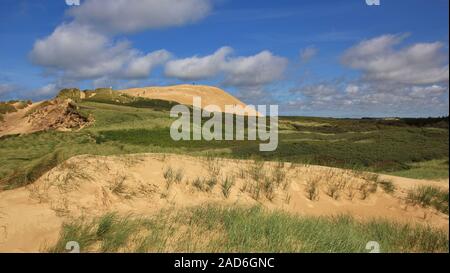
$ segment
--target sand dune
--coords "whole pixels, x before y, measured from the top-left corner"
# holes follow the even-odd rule
[[[0,136],[18,134],[26,134],[53,129],[63,131],[67,131],[73,129],[79,129],[89,124],[91,121],[80,115],[76,110],[78,107],[69,100],[63,100],[55,99],[53,100],[37,102],[29,105],[23,109],[19,109],[15,112],[5,114],[4,121],[0,123]]]
[[[261,205],[270,210],[284,210],[295,214],[320,216],[324,215],[349,214],[360,220],[383,218],[399,222],[425,224],[448,230],[448,216],[431,208],[424,208],[408,204],[403,200],[412,182],[414,185],[429,184],[448,188],[448,181],[444,182],[428,181],[389,177],[397,187],[395,194],[387,194],[381,188],[363,200],[356,195],[352,200],[344,196],[336,200],[328,196],[322,187],[318,199],[314,201],[309,200],[305,191],[307,181],[313,177],[331,173],[337,177],[341,176],[354,183],[358,183],[362,180],[350,171],[316,166],[286,164],[281,167],[274,163],[265,163],[260,167],[268,173],[280,167],[286,175],[283,185],[275,190],[272,201],[262,194],[257,200],[246,188],[251,177],[240,178],[241,172],[251,169],[255,163],[251,161],[222,159],[218,160],[178,155],[156,154],[140,154],[102,157],[85,155],[72,158],[50,171],[29,187],[0,192],[0,252],[37,252],[54,243],[63,222],[79,216],[93,217],[109,212],[117,212],[121,214],[151,215],[163,209],[188,207],[216,203],[223,205]],[[196,180],[210,177],[212,171],[218,171],[219,182],[209,191],[199,190]],[[227,176],[234,176],[237,182],[231,189],[229,197],[225,199],[221,186],[221,179]],[[163,174],[170,168],[175,172],[182,170],[182,179],[178,182],[174,182],[169,186]]]
[[[225,111],[225,105],[233,105],[245,107],[247,105],[223,90],[212,86],[190,85],[175,85],[177,86],[159,87],[152,87],[136,88],[121,90],[117,91],[133,96],[134,96],[152,99],[157,99],[177,102],[181,104],[192,105],[193,99],[194,96],[201,97],[202,101],[202,107],[209,105],[216,105],[220,107],[224,113]],[[254,111],[248,115],[256,115]]]

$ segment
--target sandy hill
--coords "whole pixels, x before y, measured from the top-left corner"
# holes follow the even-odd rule
[[[154,99],[172,101],[187,105],[192,105],[194,95],[202,98],[202,107],[209,105],[218,105],[225,113],[225,105],[239,105],[244,107],[247,105],[222,89],[210,86],[192,85],[174,85],[176,86],[158,87],[152,87],[136,88],[121,90],[118,91],[126,94],[132,96]]]
[[[58,236],[62,223],[74,217],[84,216],[89,217],[99,216],[109,212],[117,212],[122,215],[152,215],[165,208],[175,209],[213,204],[250,206],[260,205],[270,210],[281,210],[295,214],[311,216],[327,216],[345,214],[352,214],[356,219],[367,220],[381,218],[412,224],[424,224],[448,230],[448,215],[432,209],[408,204],[404,199],[408,189],[418,185],[432,185],[448,189],[448,183],[410,179],[388,176],[397,188],[394,193],[388,194],[380,188],[363,199],[357,189],[354,196],[350,198],[344,193],[338,200],[326,195],[326,187],[330,180],[345,178],[349,186],[355,186],[366,181],[356,173],[343,170],[318,166],[296,165],[288,164],[281,166],[273,162],[267,162],[262,165],[251,161],[239,160],[198,158],[188,156],[164,154],[138,154],[140,155],[102,156],[91,156],[87,155],[74,157],[51,170],[32,185],[0,193],[0,252],[37,252],[45,245],[52,245]],[[285,174],[279,185],[274,187],[273,197],[265,191],[254,195],[258,183],[249,177],[255,168],[261,169],[265,174],[278,170]],[[312,202],[306,193],[308,182],[318,177],[323,178],[317,198]],[[223,178],[233,176],[235,180],[230,188],[229,196],[225,197],[223,191]],[[180,181],[168,182],[167,170],[173,170],[177,173],[181,173]],[[218,178],[217,185],[208,182],[213,174]],[[241,173],[245,174],[243,179]]]

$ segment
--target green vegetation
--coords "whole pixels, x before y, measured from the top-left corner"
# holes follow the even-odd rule
[[[431,186],[420,186],[408,192],[407,200],[413,204],[418,204],[424,207],[428,207],[431,206],[440,211],[444,213],[449,214],[449,192],[440,188]]]
[[[179,169],[175,171],[172,167],[168,167],[168,168],[164,170],[163,175],[166,181],[166,185],[167,189],[169,189],[173,183],[181,183],[184,176],[184,171],[183,169]]]
[[[21,170],[17,169],[10,175],[0,181],[0,189],[2,188],[7,190],[28,185],[35,181],[45,173],[55,167],[66,159],[61,151],[56,151],[56,152],[49,154],[30,164],[25,168]]]
[[[5,114],[11,112],[15,112],[17,111],[15,107],[9,102],[0,102],[0,114]]]
[[[3,121],[3,115],[7,113],[14,112],[16,112],[17,111],[15,107],[9,102],[0,102],[0,121]]]
[[[407,170],[403,170],[390,173],[394,175],[400,176],[419,179],[444,179],[449,177],[449,163],[448,159],[444,160],[433,160],[408,164],[409,168]]]
[[[56,97],[62,99],[71,99],[76,102],[82,101],[81,100],[81,92],[79,89],[75,88],[69,88],[65,89],[62,89],[58,94]]]
[[[230,194],[231,190],[235,183],[235,178],[231,176],[226,176],[222,181],[221,185],[222,193],[225,198],[228,198]]]
[[[86,98],[78,103],[80,113],[94,118],[95,124],[80,131],[68,133],[52,131],[42,132],[21,136],[9,136],[0,138],[0,187],[7,188],[29,183],[26,179],[15,182],[18,173],[23,173],[22,177],[33,171],[34,166],[50,154],[57,150],[64,154],[64,159],[78,154],[111,155],[148,152],[164,152],[216,157],[225,157],[246,159],[255,157],[266,160],[306,163],[395,174],[408,177],[425,178],[441,178],[448,177],[448,151],[449,143],[448,122],[448,118],[434,119],[420,119],[418,123],[412,120],[342,119],[298,117],[280,117],[279,145],[277,151],[260,153],[258,141],[173,141],[170,137],[170,126],[172,122],[168,110],[176,103],[125,96],[108,89],[98,89],[94,91],[85,91]],[[69,97],[78,95],[78,90],[68,89],[59,95]],[[281,173],[273,173],[275,181],[283,178]],[[3,102],[0,109],[10,109]],[[270,191],[270,184],[267,180],[266,187]]]
[[[374,220],[367,222],[360,222],[349,216],[325,217],[300,217],[281,212],[268,212],[259,207],[245,208],[231,208],[208,206],[172,211],[163,211],[153,217],[145,218],[136,218],[111,214],[89,221],[81,219],[64,224],[58,241],[55,246],[48,249],[49,252],[65,252],[65,244],[70,241],[79,242],[82,252],[246,252],[354,252],[367,252],[365,246],[370,240],[380,242],[381,252],[449,252],[448,235],[445,231],[428,227],[394,223],[381,220]]]
[[[394,193],[396,189],[396,188],[393,182],[389,180],[380,180],[382,181],[378,181],[378,183],[383,189],[386,193]]]

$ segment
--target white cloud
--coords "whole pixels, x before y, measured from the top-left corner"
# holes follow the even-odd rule
[[[443,49],[444,45],[440,42],[428,43],[417,43],[410,46],[398,49],[396,48],[404,39],[407,35],[385,35],[364,41],[349,49],[345,53],[342,57],[342,62],[352,68],[361,70],[367,80],[380,81],[388,81],[393,83],[410,84],[429,84],[447,82],[449,81],[449,73],[448,56]]]
[[[281,78],[286,67],[288,61],[284,58],[276,56],[268,51],[263,51],[253,56],[241,57],[234,57],[230,56],[233,50],[229,47],[222,47],[211,55],[200,57],[196,56],[188,58],[169,61],[166,65],[166,76],[186,80],[198,80],[211,78],[223,74],[225,79],[223,84],[233,86],[260,86],[272,82]]]
[[[431,85],[433,86],[415,86],[411,87],[411,91],[409,95],[414,98],[420,98],[425,99],[431,97],[437,97],[442,95],[449,91],[448,90],[448,86],[447,88],[443,86],[435,85]]]
[[[290,109],[309,111],[316,115],[324,112],[328,113],[341,114],[345,116],[363,116],[368,114],[381,116],[426,115],[432,113],[432,115],[443,115],[448,114],[448,86],[440,85],[403,85],[387,83],[381,84],[377,82],[359,82],[338,84],[331,82],[295,88],[291,90],[291,94],[301,96],[295,97],[287,104]]]
[[[349,84],[349,86],[348,84],[345,90],[347,94],[352,95],[356,94],[358,93],[360,88],[359,87],[359,86],[353,84]]]
[[[195,56],[189,58],[174,60],[170,61],[166,64],[165,71],[166,76],[180,79],[185,80],[198,80],[213,77],[222,71],[227,61],[226,60],[227,56],[233,51],[231,47],[223,47],[218,49],[214,54],[202,57]]]
[[[302,63],[305,63],[312,59],[317,54],[318,50],[314,46],[310,46],[310,47],[305,48],[300,51],[300,59]]]
[[[54,95],[61,89],[54,83],[50,83],[36,90],[35,95],[39,96],[43,96]]]
[[[114,43],[107,37],[97,32],[93,31],[88,27],[73,23],[69,24],[64,24],[56,28],[54,32],[49,36],[36,42],[30,55],[33,63],[40,65],[53,72],[60,74],[65,78],[72,79],[91,79],[108,76],[129,77],[143,78],[148,76],[154,67],[167,61],[170,55],[167,51],[163,50],[156,51],[145,55],[139,51],[130,47],[129,43],[124,41]]]
[[[160,50],[153,52],[141,57],[136,57],[130,61],[127,69],[125,73],[128,77],[135,78],[143,78],[147,77],[156,66],[161,65],[168,61],[171,57],[171,55],[168,51],[164,50]]]
[[[74,17],[75,21],[80,24],[90,26],[101,31],[116,33],[128,33],[150,29],[179,26],[197,21],[207,16],[212,8],[211,0],[116,0],[112,1],[98,0],[86,0],[80,6],[71,8],[69,14]]]
[[[168,61],[171,54],[165,50],[160,50],[152,52],[145,52],[132,48],[130,43],[126,41],[116,41],[112,35],[122,33],[126,33],[159,28],[184,25],[201,19],[208,15],[212,7],[210,0],[118,0],[114,1],[96,0],[86,0],[79,6],[70,8],[68,14],[72,17],[72,21],[59,25],[52,34],[36,41],[30,55],[32,62],[43,67],[49,72],[61,78],[57,80],[79,80],[90,79],[97,80],[125,78],[141,79],[148,77],[154,68]]]
[[[225,68],[224,70],[226,74],[225,83],[226,85],[239,86],[258,86],[270,83],[281,78],[287,66],[288,62],[285,58],[273,55],[270,51],[263,51],[262,52],[253,56],[245,57],[240,57],[232,59],[225,64]]]

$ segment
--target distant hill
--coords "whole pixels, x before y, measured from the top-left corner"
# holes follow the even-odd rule
[[[178,103],[186,105],[192,105],[193,99],[194,96],[201,97],[202,101],[202,107],[209,105],[216,105],[220,107],[224,113],[225,111],[225,105],[235,105],[244,107],[247,105],[225,91],[216,87],[199,85],[174,85],[176,86],[158,87],[150,87],[126,89],[117,91],[127,95],[144,98],[155,99],[178,102]]]

